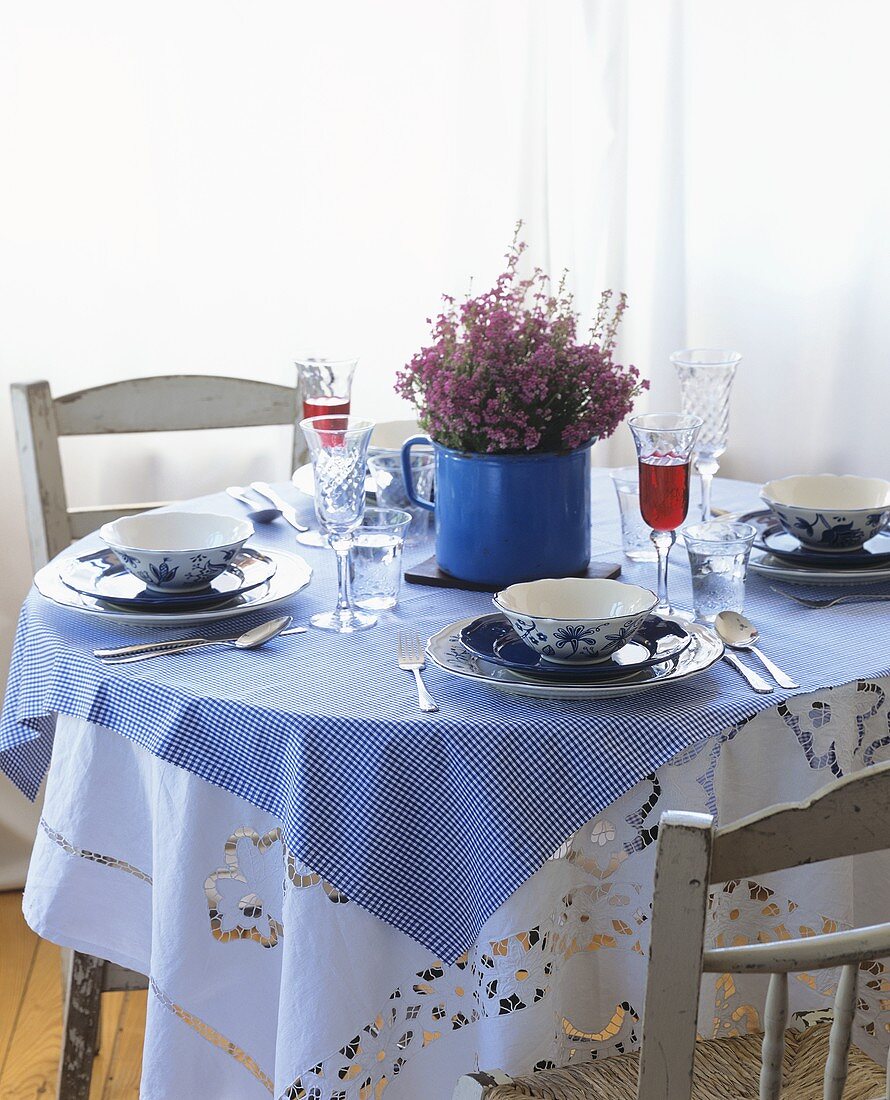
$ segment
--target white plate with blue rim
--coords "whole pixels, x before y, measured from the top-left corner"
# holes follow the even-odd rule
[[[753,550],[749,560],[749,571],[767,578],[802,585],[827,586],[857,586],[890,582],[890,566],[880,566],[868,568],[819,568],[815,566],[794,565],[775,557],[771,554]]]
[[[631,677],[615,681],[544,682],[524,677],[510,669],[493,664],[468,651],[461,642],[461,630],[473,622],[474,618],[467,618],[446,627],[430,638],[425,652],[432,664],[448,674],[486,686],[503,693],[538,698],[591,700],[632,695],[681,682],[700,675],[719,661],[724,651],[723,644],[712,631],[696,624],[683,624],[690,637],[690,644],[673,660],[645,667]]]
[[[251,547],[243,547],[224,570],[202,589],[179,591],[150,589],[127,569],[116,552],[112,549],[67,559],[58,571],[64,585],[78,593],[125,609],[158,612],[170,612],[200,609],[228,602],[267,583],[275,574],[278,565],[271,557]]]
[[[76,591],[64,584],[59,575],[65,564],[64,559],[57,559],[41,569],[34,577],[35,587],[42,596],[56,604],[76,612],[122,623],[138,625],[177,625],[216,621],[271,607],[293,597],[310,583],[313,571],[306,561],[300,557],[276,550],[265,550],[264,554],[275,564],[275,571],[269,580],[221,605],[170,612],[123,608]]]

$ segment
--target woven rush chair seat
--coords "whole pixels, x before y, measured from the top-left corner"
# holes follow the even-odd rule
[[[517,1078],[511,1083],[495,1086],[486,1096],[486,1100],[635,1100],[637,1087],[638,1053],[633,1053]],[[758,1100],[762,1035],[701,1041],[696,1045],[692,1100]],[[781,1100],[823,1100],[823,1074],[828,1051],[829,1024],[820,1024],[807,1030],[786,1032]],[[880,1100],[885,1094],[885,1069],[855,1047],[851,1047],[844,1100]]]

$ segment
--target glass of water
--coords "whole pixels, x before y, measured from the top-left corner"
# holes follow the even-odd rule
[[[740,613],[744,610],[744,593],[749,555],[757,531],[751,524],[723,521],[713,521],[687,526],[682,532],[687,548],[692,578],[693,600],[697,619],[702,622],[713,623],[718,613],[724,610],[731,610]]]
[[[413,519],[408,512],[396,509],[366,507],[361,526],[354,531],[350,557],[351,587],[353,600],[358,607],[374,611],[385,610],[396,606],[400,588],[402,551],[407,530]]]
[[[428,536],[431,512],[412,504],[407,495],[402,468],[401,452],[383,452],[370,455],[368,461],[369,470],[375,484],[378,505],[386,509],[397,509],[409,513],[413,520],[406,539],[407,545],[416,545]],[[431,453],[413,452],[411,459],[412,476],[417,494],[426,500],[432,497],[435,469],[435,456]]]
[[[621,521],[622,543],[625,556],[636,562],[650,562],[657,560],[657,552],[651,540],[649,527],[642,519],[639,496],[639,471],[637,465],[611,470],[611,476],[618,500]]]

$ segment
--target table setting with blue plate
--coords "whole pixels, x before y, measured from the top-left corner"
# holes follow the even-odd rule
[[[461,304],[449,297],[426,345],[397,373],[396,393],[417,408],[419,421],[385,433],[350,411],[354,360],[301,359],[302,430],[312,461],[285,483],[254,482],[113,521],[39,568],[19,620],[0,725],[0,769],[29,798],[45,798],[23,903],[28,925],[44,938],[147,976],[148,1002],[140,1095],[146,1100],[188,1095],[295,1100],[450,1100],[458,1074],[477,1064],[523,1073],[628,1051],[637,1046],[646,978],[655,843],[661,813],[678,808],[732,822],[776,803],[801,801],[833,779],[890,758],[890,562],[884,562],[890,483],[878,478],[792,476],[758,485],[714,477],[727,443],[729,394],[741,356],[725,349],[686,349],[672,356],[681,386],[681,411],[630,414],[647,383],[612,357],[627,297],[604,292],[592,330],[582,337],[565,283],[552,287],[542,271],[520,278],[518,237],[494,288]],[[884,919],[890,900],[885,855],[852,878],[829,865],[719,884],[710,895],[708,942],[764,942]],[[699,1031],[726,1036],[760,1028],[766,1001],[755,977],[709,975],[700,1000]],[[890,1034],[889,972],[880,964],[859,975],[856,1044],[884,1061]],[[624,423],[638,456],[631,473],[594,467],[590,450]],[[830,974],[791,983],[788,1011],[803,1017],[830,1004]],[[703,490],[689,515],[693,467]],[[823,606],[826,583],[843,602]]]
[[[184,646],[135,663],[107,663],[92,652],[179,638],[229,639],[280,615],[303,627],[330,604],[336,576],[330,550],[294,547],[294,529],[279,521],[258,526],[207,590],[158,593],[127,571],[112,549],[89,538],[41,571],[22,614],[2,726],[2,770],[33,796],[53,759],[26,905],[30,923],[53,939],[151,974],[145,1064],[155,1088],[238,1089],[238,1095],[337,1096],[337,1081],[386,1082],[393,1097],[448,1097],[456,1065],[471,1064],[481,1028],[498,1023],[508,1044],[532,1043],[536,1060],[571,1058],[568,1035],[615,1022],[606,1038],[572,1040],[579,1057],[632,1040],[646,975],[642,953],[654,825],[662,809],[681,804],[735,817],[768,800],[816,789],[830,773],[884,758],[888,752],[886,607],[857,603],[822,612],[799,606],[751,571],[744,605],[774,659],[801,682],[799,691],[756,694],[721,657],[724,645],[709,626],[643,612],[637,631],[591,662],[554,663],[523,641],[515,626],[533,607],[510,602],[510,585],[491,593],[408,584],[378,627],[352,636],[317,630],[275,637],[256,650]],[[592,471],[592,560],[621,563],[620,585],[649,591],[654,565],[623,559],[619,519],[607,471]],[[397,665],[398,632],[419,636],[426,662],[422,677],[439,710],[418,710],[414,680]],[[717,480],[714,499],[735,516],[755,510],[756,486]],[[221,493],[177,506],[178,511],[240,519],[244,505]],[[817,915],[821,888],[789,885],[775,892],[778,907]],[[735,995],[703,997],[707,1013],[726,1019],[756,996],[741,983]],[[669,565],[672,598],[680,608],[693,602],[688,565],[678,554]],[[582,644],[595,608],[566,624],[564,652]],[[279,991],[313,1008],[313,1023],[278,1014]],[[885,903],[874,883],[853,892],[858,913]],[[578,990],[595,974],[600,1017],[592,1020]],[[220,1000],[201,976],[213,972],[240,995]],[[281,484],[303,523],[312,521],[308,499]],[[406,569],[430,554],[429,542],[405,549]],[[362,945],[343,976],[343,943]],[[866,1019],[881,1029],[885,1013],[875,1000]],[[545,1043],[554,1011],[565,1022]],[[714,920],[734,923],[719,905]]]

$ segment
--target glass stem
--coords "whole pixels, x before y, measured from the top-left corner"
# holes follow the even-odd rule
[[[713,478],[718,469],[718,462],[713,459],[699,459],[696,463],[696,467],[701,479],[701,522],[705,523],[711,521],[711,491]]]
[[[671,608],[668,599],[668,585],[667,578],[668,558],[670,551],[676,540],[676,533],[672,531],[662,531],[652,530],[650,537],[656,549],[658,561],[658,570],[657,591],[658,603],[655,610],[657,614],[670,614]]]
[[[331,537],[330,542],[336,554],[338,585],[338,591],[336,611],[351,613],[353,609],[351,599],[349,570],[349,554],[352,542],[351,538],[335,538]]]

